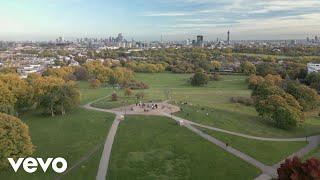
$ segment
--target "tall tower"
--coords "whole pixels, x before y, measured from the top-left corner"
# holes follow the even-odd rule
[[[227,36],[227,44],[230,45],[230,31],[228,29]]]

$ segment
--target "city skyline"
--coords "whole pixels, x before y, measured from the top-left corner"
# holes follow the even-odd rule
[[[51,40],[57,37],[62,36],[66,38],[89,37],[104,37],[113,36],[121,32],[129,39],[134,38],[140,40],[160,40],[160,35],[165,40],[180,40],[189,39],[199,34],[204,35],[206,40],[214,40],[217,38],[227,39],[227,32],[230,28],[231,36],[231,40],[240,40],[255,39],[259,40],[278,39],[302,39],[319,35],[320,23],[317,22],[320,17],[318,10],[320,6],[320,2],[316,0],[297,0],[293,2],[288,0],[228,0],[222,1],[200,0],[138,0],[134,2],[126,0],[110,1],[106,2],[101,0],[86,1],[82,0],[71,0],[67,1],[59,0],[34,0],[26,1],[14,0],[1,3],[0,10],[1,21],[0,36],[0,40]]]

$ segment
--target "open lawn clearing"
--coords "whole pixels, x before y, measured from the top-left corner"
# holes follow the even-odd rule
[[[200,179],[252,179],[259,175],[259,170],[234,156],[226,152],[183,127],[179,127],[176,123],[165,117],[149,116],[129,116],[120,124],[113,147],[111,157],[111,161],[109,165],[108,179]]]
[[[307,142],[278,142],[266,141],[254,140],[227,134],[210,130],[204,129],[202,128],[201,130],[206,133],[226,143],[240,151],[245,153],[254,158],[265,164],[270,166],[275,164],[281,161],[295,152],[307,145]]]

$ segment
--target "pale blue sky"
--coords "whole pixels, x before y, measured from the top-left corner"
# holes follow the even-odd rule
[[[198,34],[202,34],[208,39],[225,38],[226,31],[230,29],[233,39],[272,39],[303,38],[320,34],[320,0],[89,0],[0,0],[0,39],[8,40],[27,39],[33,40],[49,39],[53,39],[59,36],[64,36],[65,38],[84,37],[101,37],[114,36],[121,31],[128,39],[134,38],[140,40],[158,40],[162,34],[165,40],[178,40],[192,38]]]

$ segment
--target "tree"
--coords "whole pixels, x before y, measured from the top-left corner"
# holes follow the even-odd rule
[[[218,61],[215,60],[211,62],[211,64],[214,69],[215,70],[219,70],[221,67],[221,63]]]
[[[74,74],[77,80],[79,81],[83,81],[88,79],[88,74],[87,70],[83,67],[76,67],[74,71]]]
[[[256,87],[261,84],[266,80],[261,76],[251,75],[248,79],[249,84],[249,88],[252,89],[258,88]]]
[[[269,74],[275,75],[279,73],[277,73],[277,68],[275,64],[267,63],[260,63],[262,64],[258,64],[256,68],[256,71],[257,75],[265,76]]]
[[[6,84],[1,81],[0,82],[0,112],[1,112],[13,115],[15,114],[15,104],[17,100],[13,93],[9,90]]]
[[[256,108],[260,115],[265,119],[274,122],[275,126],[282,129],[289,129],[293,127],[295,127],[302,121],[303,117],[302,113],[298,105],[297,107],[294,106],[290,106],[286,99],[278,95],[272,95],[263,100],[260,100],[256,106]]]
[[[288,179],[299,180],[320,179],[320,162],[319,160],[315,158],[311,158],[303,162],[297,157],[293,157],[292,159],[286,159],[284,163],[281,164],[277,171],[278,172],[279,180],[290,180]]]
[[[278,86],[273,86],[265,82],[255,88],[252,93],[252,96],[255,102],[255,109],[263,119],[270,121],[274,123],[276,127],[284,129],[289,129],[298,125],[303,122],[304,119],[302,111],[302,108],[294,97],[286,92]]]
[[[311,87],[312,88],[317,89],[315,90],[320,91],[320,73],[313,72],[313,73],[308,74],[306,80],[307,85]]]
[[[191,85],[194,86],[202,86],[206,85],[209,81],[209,78],[207,74],[202,70],[197,70],[197,71],[191,79]]]
[[[280,86],[282,82],[283,79],[282,79],[280,75],[275,75],[269,74],[264,77],[266,83],[267,83],[274,86],[274,85],[276,86]]]
[[[29,86],[28,82],[22,79],[16,74],[3,74],[5,75],[0,75],[0,81],[2,81],[11,92],[14,96],[17,101],[16,100],[15,107],[14,105],[16,111],[18,111],[18,112],[31,106],[34,102],[32,101],[33,97],[33,90],[31,86]]]
[[[98,61],[93,61],[86,63],[84,66],[88,72],[89,78],[93,79],[97,79],[102,83],[104,83],[108,81],[111,73],[112,73],[112,69],[103,65],[102,62]]]
[[[133,92],[130,88],[126,88],[124,93],[126,97],[127,96],[131,96],[133,93]]]
[[[96,89],[100,87],[101,86],[101,82],[99,80],[95,79],[92,79],[88,82],[90,82],[90,87]]]
[[[34,151],[34,147],[32,143],[30,138],[28,126],[25,124],[19,119],[15,117],[2,113],[0,113],[0,166],[0,170],[9,166],[9,163],[7,159],[8,157],[15,159],[15,160],[22,157],[27,157],[31,155]]]
[[[121,85],[122,86],[124,85],[133,79],[133,72],[130,70],[126,68],[125,68],[118,67],[114,69],[110,76],[109,80],[109,84],[113,85],[113,86],[117,84]]]
[[[58,68],[52,69],[54,68],[49,68],[42,74],[45,76],[49,76],[61,78],[65,80],[65,81],[74,80],[74,77],[72,77],[74,72],[74,68],[72,67],[61,67],[63,68]]]
[[[242,63],[241,62],[240,68],[243,73],[247,75],[252,75],[256,73],[256,69],[255,65],[250,62],[246,61]]]
[[[288,93],[295,97],[303,108],[304,111],[307,111],[315,109],[319,104],[320,99],[316,91],[304,85],[294,82],[290,81],[292,82],[287,82],[286,85],[285,89],[287,93]]]
[[[59,85],[56,85],[51,88],[45,94],[41,96],[40,101],[40,105],[44,108],[45,112],[46,113],[50,112],[51,116],[53,116],[57,113],[61,113],[61,115],[65,115],[66,111],[67,111],[78,105],[80,101],[80,93],[75,84],[71,82],[70,82]]]

